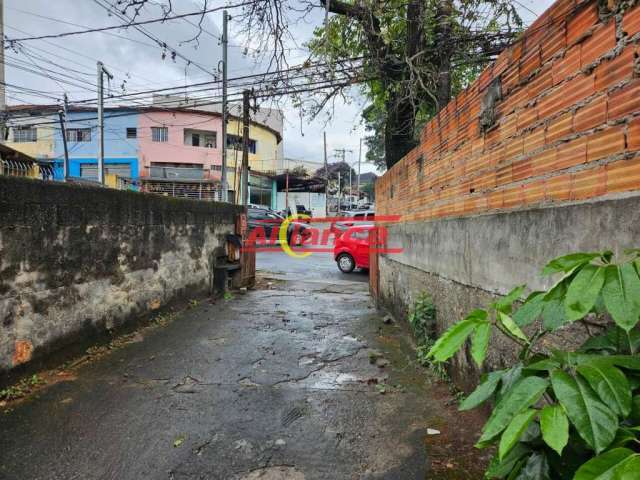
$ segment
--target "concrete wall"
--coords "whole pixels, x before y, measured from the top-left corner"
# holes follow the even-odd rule
[[[477,308],[482,308],[518,285],[527,284],[531,291],[551,287],[553,279],[540,277],[541,270],[551,258],[577,251],[597,251],[612,249],[617,253],[640,246],[640,194],[626,198],[592,201],[572,205],[428,222],[412,222],[388,226],[390,247],[403,246],[404,253],[382,255],[379,260],[379,276],[380,300],[399,317],[405,317],[420,293],[427,292],[433,297],[438,313],[438,321],[434,333],[439,334]],[[469,356],[459,354],[454,373],[463,386],[471,386],[478,373]],[[580,325],[552,340],[557,345],[574,345],[585,338]],[[503,341],[488,360],[497,368],[513,355],[512,345]]]
[[[224,254],[227,234],[235,232],[235,219],[241,208],[228,204],[182,200],[138,193],[0,177],[0,374],[26,362],[40,358],[75,341],[113,328],[182,296],[192,297],[209,291],[216,256]]]

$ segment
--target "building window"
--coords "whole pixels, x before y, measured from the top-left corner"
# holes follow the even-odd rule
[[[209,148],[211,149],[216,148],[216,132],[214,131],[184,129],[184,145],[187,146],[205,148]]]
[[[155,142],[167,142],[168,140],[168,127],[151,127],[152,135],[152,141]]]
[[[137,128],[126,128],[126,138],[129,139],[136,139],[137,137]]]
[[[243,139],[241,136],[233,135],[228,134],[227,137],[227,147],[232,149],[242,151],[243,145]],[[249,152],[253,154],[257,153],[257,142],[251,138],[249,141]]]
[[[79,129],[73,128],[71,129],[67,129],[66,132],[67,142],[91,142],[91,128],[83,128]]]
[[[20,143],[37,142],[37,129],[34,127],[13,127],[13,137],[15,143]]]

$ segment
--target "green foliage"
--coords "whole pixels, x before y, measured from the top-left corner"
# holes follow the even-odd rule
[[[421,293],[416,300],[412,309],[409,314],[409,322],[412,329],[418,345],[423,345],[429,342],[432,336],[431,334],[434,330],[436,319],[436,311],[435,306],[430,295],[426,293]]]
[[[570,480],[628,480],[640,478],[640,358],[637,352],[640,348],[640,250],[628,251],[616,264],[612,252],[578,253],[554,259],[543,269],[543,275],[560,275],[555,285],[546,291],[534,292],[516,309],[526,287],[518,287],[485,310],[476,310],[442,335],[427,354],[434,362],[446,362],[470,340],[471,357],[482,368],[488,353],[493,332],[497,330],[520,347],[519,361],[509,369],[489,372],[475,391],[461,403],[460,410],[471,410],[491,400],[495,405],[491,416],[483,428],[478,449],[496,445],[499,450],[486,473],[487,478],[523,480],[563,479]],[[592,322],[585,317],[607,316],[613,321],[602,335],[593,336],[575,351],[554,350],[548,353],[542,345],[544,337],[577,322]]]
[[[31,393],[35,388],[43,383],[43,380],[36,374],[32,375],[32,376],[24,378],[16,384],[0,390],[0,401],[10,401],[19,399]]]

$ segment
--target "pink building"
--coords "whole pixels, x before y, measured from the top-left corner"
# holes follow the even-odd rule
[[[216,113],[186,111],[181,109],[161,110],[140,110],[138,131],[140,175],[141,179],[166,180],[187,180],[204,181],[219,180],[221,176],[222,150],[221,140],[222,134],[222,125],[221,116]]]

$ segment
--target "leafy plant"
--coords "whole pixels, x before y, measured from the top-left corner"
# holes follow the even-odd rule
[[[430,342],[433,337],[433,333],[435,329],[436,315],[436,310],[430,294],[422,292],[417,298],[412,309],[409,314],[409,321],[418,345],[423,345]]]
[[[637,353],[640,348],[640,250],[627,251],[622,260],[614,264],[613,252],[577,253],[555,259],[544,268],[543,275],[559,275],[559,279],[549,290],[532,292],[514,313],[514,305],[525,292],[525,286],[520,286],[484,310],[476,310],[441,336],[427,355],[433,361],[446,362],[471,339],[471,355],[480,368],[484,365],[492,336],[496,329],[519,346],[520,354],[517,362],[504,370],[492,371],[484,375],[478,388],[461,403],[460,410],[469,410],[489,401],[494,402],[493,412],[483,428],[477,447],[497,446],[497,452],[486,474],[487,478],[518,480],[631,480],[640,478],[640,357]],[[607,315],[614,321],[603,335],[593,336],[576,351],[554,350],[548,353],[541,345],[541,339],[577,321],[591,323],[591,317]]]

